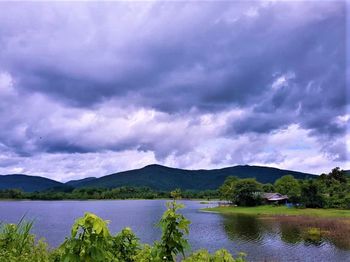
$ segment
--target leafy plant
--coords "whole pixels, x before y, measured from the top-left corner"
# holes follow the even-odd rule
[[[111,244],[112,238],[109,232],[107,225],[107,221],[103,220],[97,216],[91,213],[85,213],[84,217],[77,219],[74,224],[71,231],[71,237],[65,240],[65,241],[60,248],[61,248],[63,252],[62,256],[62,260],[67,262],[74,261],[84,261],[88,262],[99,261],[113,261],[113,255],[111,251]]]
[[[245,260],[245,256],[247,256],[243,253],[239,253],[238,257],[237,258],[233,258],[233,257],[228,251],[224,249],[220,249],[213,254],[211,254],[206,250],[200,250],[194,253],[182,262],[244,262]]]
[[[130,262],[134,261],[134,257],[136,256],[140,249],[140,245],[139,240],[133,232],[130,227],[126,227],[118,234],[113,238],[113,251],[116,255],[121,261]]]
[[[181,204],[177,204],[175,200],[166,204],[168,208],[164,213],[159,223],[159,225],[162,231],[161,241],[156,243],[156,250],[158,254],[163,260],[168,261],[175,261],[176,257],[179,252],[184,258],[185,254],[184,251],[189,247],[188,240],[183,236],[189,234],[189,227],[190,221],[186,219],[183,215],[177,212],[179,209],[185,207]]]
[[[44,241],[40,240],[35,244],[35,236],[30,233],[34,222],[25,222],[23,217],[17,224],[4,224],[0,229],[0,261],[3,262],[21,261],[26,262],[38,261],[43,262],[49,261],[50,254]]]

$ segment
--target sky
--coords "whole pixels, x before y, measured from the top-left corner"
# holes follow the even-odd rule
[[[185,169],[207,169],[246,164],[268,166],[320,174],[337,166],[350,170],[349,155],[350,138],[347,131],[350,126],[349,82],[350,77],[348,44],[349,30],[347,15],[348,3],[344,1],[157,1],[138,2],[0,2],[0,174],[22,173],[42,176],[62,181],[93,176],[97,177],[154,163]]]

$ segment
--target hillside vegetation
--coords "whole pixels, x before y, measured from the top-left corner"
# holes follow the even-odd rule
[[[310,177],[314,177],[313,175],[304,173],[287,170],[283,170],[275,168],[254,166],[238,166],[209,170],[187,170],[167,167],[159,165],[150,165],[143,168],[112,174],[96,179],[79,183],[77,187],[98,187],[111,188],[124,186],[145,187],[160,190],[172,190],[175,188],[179,188],[183,190],[201,190],[216,189],[223,184],[227,176],[235,176],[239,178],[256,178],[256,180],[262,183],[274,183],[274,181],[283,176],[289,174],[298,179],[304,179]]]
[[[0,190],[9,189],[19,189],[25,192],[43,191],[44,190],[51,188],[59,187],[63,187],[66,186],[62,183],[47,178],[36,176],[31,176],[20,174],[13,174],[9,175],[4,175],[0,176]]]
[[[61,191],[69,190],[69,188],[108,188],[131,187],[147,187],[156,190],[170,191],[176,188],[183,190],[213,190],[221,186],[228,176],[234,176],[240,178],[254,178],[261,183],[274,183],[274,181],[285,175],[292,175],[297,179],[302,179],[316,177],[310,174],[268,167],[250,166],[236,166],[219,169],[207,170],[187,170],[157,165],[150,165],[143,168],[116,173],[98,178],[91,177],[78,180],[73,180],[66,183],[61,183],[47,178],[23,175],[10,175],[0,176],[0,190],[7,189],[20,189],[25,192],[42,191],[50,189],[58,189]]]

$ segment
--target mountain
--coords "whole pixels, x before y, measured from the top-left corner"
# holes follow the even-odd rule
[[[90,187],[99,187],[112,188],[124,186],[149,187],[158,190],[171,190],[178,188],[192,190],[197,190],[216,189],[223,183],[227,176],[236,176],[240,178],[256,178],[258,182],[267,183],[274,183],[274,181],[282,176],[290,174],[298,179],[311,178],[315,177],[314,175],[305,173],[268,167],[243,165],[245,166],[236,166],[219,169],[207,170],[189,170],[174,168],[158,165],[150,165],[139,169],[132,170],[116,173],[98,178],[90,177],[78,180],[72,180],[65,183],[61,183],[47,178],[35,176],[31,176],[20,174],[4,175],[0,175],[0,190],[4,189],[13,188],[21,189],[26,192],[41,191],[59,191],[72,190],[73,188]]]
[[[52,188],[65,186],[64,184],[47,178],[36,176],[32,176],[20,174],[13,174],[9,175],[0,175],[0,190],[7,189],[20,189],[25,192],[42,191]]]
[[[96,179],[98,178],[95,177],[87,177],[87,178],[75,180],[71,180],[65,183],[67,185],[75,187],[79,186],[79,184],[95,180]]]
[[[207,170],[187,170],[174,168],[158,165],[150,165],[139,169],[131,170],[117,173],[90,180],[77,182],[77,187],[104,187],[109,188],[125,186],[144,186],[159,190],[172,190],[176,188],[196,190],[217,189],[224,181],[227,176],[236,176],[240,178],[256,178],[258,182],[267,183],[274,183],[275,180],[285,175],[293,175],[296,179],[313,178],[314,175],[305,173],[268,167],[252,166],[247,165],[241,166],[236,166],[219,169]]]

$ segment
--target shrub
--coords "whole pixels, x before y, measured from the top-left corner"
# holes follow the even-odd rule
[[[64,243],[61,245],[60,249],[62,249],[62,260],[67,262],[74,261],[102,261],[113,261],[113,255],[111,251],[112,238],[110,234],[107,226],[107,222],[103,220],[97,216],[91,213],[85,213],[84,217],[77,219],[74,224],[71,231],[71,237],[66,239]]]
[[[0,232],[0,262],[10,262],[15,261],[28,262],[37,261],[44,262],[49,261],[50,254],[48,251],[46,243],[40,239],[37,244],[35,241],[35,236],[29,233],[32,228],[34,222],[24,222],[23,217],[18,224],[6,224],[1,227]]]

